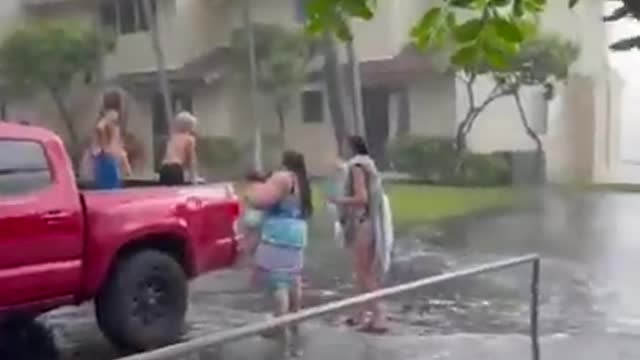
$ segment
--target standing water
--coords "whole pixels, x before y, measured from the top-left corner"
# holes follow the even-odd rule
[[[635,282],[640,268],[640,243],[637,239],[636,219],[640,218],[640,195],[592,194],[570,194],[547,191],[531,206],[526,209],[481,215],[444,224],[439,231],[417,230],[397,240],[396,260],[389,278],[389,284],[396,284],[466,266],[534,252],[542,255],[541,300],[541,338],[543,359],[640,359],[640,290]],[[477,277],[449,282],[388,301],[392,333],[383,337],[369,337],[342,326],[334,318],[306,323],[307,345],[306,359],[325,359],[331,357],[343,359],[529,359],[528,326],[530,267],[523,266]],[[197,281],[192,288],[192,305],[186,339],[259,320],[263,309],[261,294],[248,288],[246,272],[233,271],[213,275]],[[311,305],[351,294],[348,266],[342,250],[328,237],[316,236],[309,252],[307,304]],[[47,316],[48,323],[54,327],[68,359],[113,359],[117,355],[102,338],[93,323],[90,309],[62,309]],[[260,339],[247,339],[200,358],[241,359],[267,358],[269,343]]]

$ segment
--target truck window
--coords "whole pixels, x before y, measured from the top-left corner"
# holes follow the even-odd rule
[[[47,158],[43,147],[38,143],[30,141],[12,140],[6,140],[0,139],[0,197],[22,195],[45,188],[52,183],[52,177]]]

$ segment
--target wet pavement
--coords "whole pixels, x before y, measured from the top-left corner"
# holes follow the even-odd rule
[[[453,269],[537,251],[543,258],[541,284],[541,339],[543,359],[640,359],[640,289],[636,281],[640,263],[640,244],[636,223],[640,215],[640,194],[574,194],[546,191],[526,208],[482,215],[453,221],[436,229],[431,227],[408,232],[400,238],[388,284],[399,283]],[[338,325],[336,317],[305,323],[306,359],[475,359],[529,359],[530,344],[527,335],[530,268],[522,267],[483,276],[450,282],[395,299],[388,304],[392,332],[385,337],[364,336]],[[192,286],[186,339],[256,321],[264,317],[261,294],[248,287],[248,274],[237,270],[214,274],[198,280]],[[54,330],[67,360],[85,359],[98,360],[114,359],[118,355],[104,340],[94,324],[91,307],[61,309],[45,316],[45,320]],[[350,295],[347,260],[332,240],[317,236],[309,251],[307,306]],[[267,340],[252,338],[205,352],[193,358],[231,360],[272,358],[271,346]]]

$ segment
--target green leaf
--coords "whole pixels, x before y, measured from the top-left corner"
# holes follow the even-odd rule
[[[370,20],[373,16],[373,12],[366,1],[358,0],[346,0],[342,2],[342,8],[349,14],[356,17],[366,20]]]
[[[519,18],[523,16],[524,14],[524,8],[523,1],[525,0],[514,0],[512,12],[515,17]]]
[[[446,25],[447,19],[442,19],[443,13],[443,9],[439,7],[434,7],[426,13],[424,15],[417,25],[412,28],[410,35],[417,47],[421,49],[426,49],[433,46],[436,40],[440,39],[443,37],[439,32],[443,30],[437,25]]]
[[[470,9],[474,8],[475,2],[475,0],[451,0],[449,4],[454,7],[457,7],[466,9]]]
[[[472,44],[461,48],[457,50],[451,58],[452,63],[461,67],[469,67],[475,65],[476,61],[477,61],[479,52],[476,44]]]
[[[483,47],[484,55],[488,64],[492,69],[502,71],[508,69],[510,65],[509,59],[511,54],[507,54],[507,52],[502,49],[500,45],[496,46],[498,44],[487,41],[485,42]]]
[[[423,36],[433,30],[443,11],[442,7],[434,7],[425,13],[421,19],[418,23],[412,30],[411,35],[414,37],[418,37]]]
[[[569,8],[572,8],[576,6],[579,1],[580,0],[569,0]]]
[[[468,20],[464,23],[456,27],[454,31],[455,35],[455,39],[459,42],[463,43],[472,41],[477,39],[482,31],[484,26],[484,22],[481,19],[473,18]]]
[[[501,17],[494,17],[491,22],[491,24],[495,30],[497,35],[503,39],[510,42],[518,43],[524,40],[523,34],[515,22],[507,20]]]
[[[524,0],[524,7],[528,12],[533,13],[537,13],[543,11],[546,4],[546,0]]]
[[[490,6],[497,7],[503,7],[509,5],[511,2],[511,0],[491,0],[489,3]]]

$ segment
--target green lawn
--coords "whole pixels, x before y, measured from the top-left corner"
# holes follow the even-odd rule
[[[620,183],[618,184],[573,184],[566,186],[566,185],[562,187],[566,188],[576,191],[607,192],[632,193],[636,193],[640,192],[640,185],[636,184],[630,184]]]
[[[467,188],[421,185],[399,184],[387,185],[387,190],[391,200],[395,226],[402,227],[436,222],[451,218],[466,215],[476,212],[514,205],[517,199],[516,190],[509,188]],[[321,191],[315,191],[315,203],[321,206]]]
[[[508,188],[465,188],[418,185],[392,185],[388,190],[392,204],[395,226],[409,226],[424,223],[441,221],[449,218],[461,216],[485,210],[511,206],[516,200],[515,190]]]

